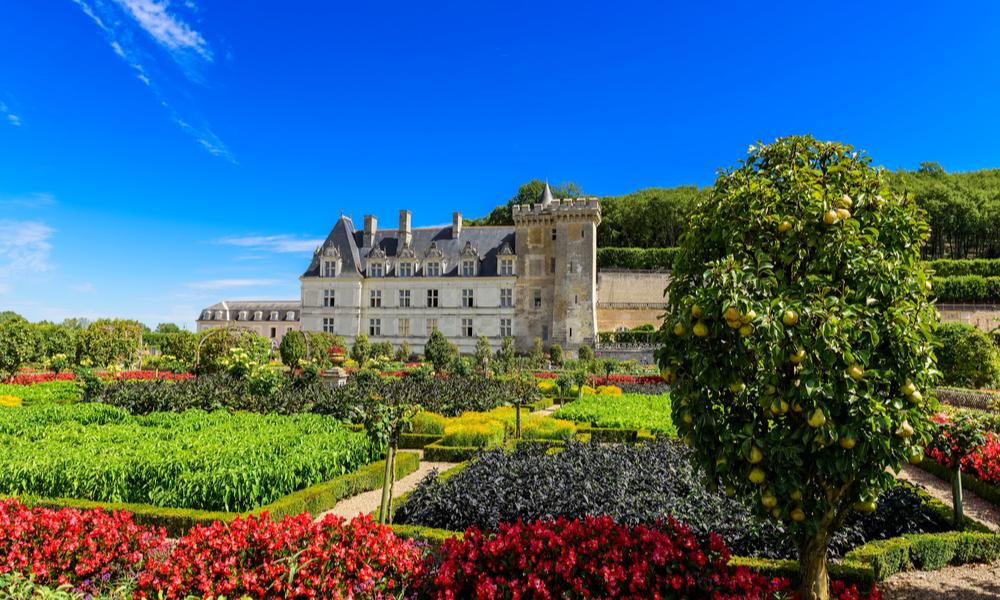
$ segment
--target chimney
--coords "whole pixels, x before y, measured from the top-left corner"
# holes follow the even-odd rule
[[[374,240],[377,230],[377,218],[373,215],[364,215],[364,224],[363,247],[372,247],[374,244]]]
[[[452,239],[459,239],[461,233],[462,225],[462,216],[460,212],[453,212]]]
[[[400,247],[404,247],[410,245],[412,239],[411,224],[411,213],[407,210],[400,210],[399,215],[399,243]]]

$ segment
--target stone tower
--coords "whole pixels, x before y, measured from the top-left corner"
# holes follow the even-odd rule
[[[536,337],[541,338],[546,346],[557,343],[567,350],[574,350],[583,344],[594,344],[597,335],[596,316],[597,293],[596,288],[596,230],[601,218],[598,198],[584,198],[555,200],[547,183],[538,204],[513,206],[518,274],[515,290],[519,327],[515,337],[518,349],[524,351],[531,349]]]

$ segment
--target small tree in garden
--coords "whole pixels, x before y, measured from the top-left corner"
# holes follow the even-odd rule
[[[0,322],[0,381],[15,376],[20,368],[35,352],[36,340],[31,324],[17,315]]]
[[[962,484],[962,461],[986,441],[983,427],[979,420],[969,415],[963,413],[959,413],[939,424],[937,433],[930,444],[930,448],[937,451],[945,457],[947,465],[953,472],[952,478],[953,490],[953,506],[954,512],[953,523],[956,529],[964,529],[963,495]]]
[[[440,331],[435,330],[430,336],[425,346],[424,353],[427,360],[431,362],[436,372],[441,372],[451,365],[456,354],[454,348]]]
[[[561,367],[563,364],[563,350],[560,344],[552,344],[549,349],[549,358],[553,366],[557,367]]]
[[[542,368],[545,358],[545,354],[543,344],[541,338],[536,337],[533,344],[533,348],[529,357],[534,368]]]
[[[738,168],[719,175],[711,198],[696,208],[672,272],[667,315],[657,359],[666,376],[674,378],[672,397],[674,419],[712,483],[721,479],[727,490],[752,500],[761,514],[782,521],[798,546],[802,598],[828,599],[827,545],[852,510],[873,511],[877,494],[894,483],[891,473],[928,443],[932,431],[926,394],[937,381],[932,344],[937,315],[929,300],[929,278],[920,261],[920,249],[929,232],[922,213],[910,197],[892,194],[867,157],[846,145],[816,141],[810,137],[790,137],[752,149]]]
[[[351,348],[351,358],[360,365],[363,365],[366,360],[372,356],[372,347],[367,335],[363,333],[358,333]]]
[[[580,346],[578,350],[578,358],[581,362],[588,363],[594,360],[594,352],[592,348],[588,345],[585,344]]]
[[[395,359],[399,362],[405,362],[409,360],[412,353],[411,347],[408,342],[403,341],[398,348]]]
[[[307,358],[307,349],[305,335],[302,331],[289,331],[284,336],[278,347],[278,352],[283,364],[291,368],[299,365],[300,361]]]
[[[504,337],[501,342],[501,347],[497,350],[495,360],[496,369],[502,373],[509,373],[515,369],[517,361],[514,346],[513,339],[509,337]]]
[[[395,477],[395,461],[401,434],[410,428],[411,421],[420,410],[420,387],[406,378],[378,378],[359,388],[369,395],[363,401],[364,421],[365,430],[375,443],[385,449],[385,466],[381,500],[378,518],[380,523],[385,524],[391,519]]]
[[[77,337],[77,360],[89,359],[94,365],[101,367],[123,364],[129,365],[138,363],[142,344],[143,326],[136,321],[124,320],[101,319],[90,324],[87,329],[79,333]]]
[[[522,408],[529,406],[535,402],[541,394],[534,377],[530,372],[518,371],[515,375],[517,387],[517,392],[513,402],[515,409],[515,439],[521,439],[521,414]]]
[[[474,360],[476,368],[481,371],[486,371],[490,366],[493,354],[492,349],[486,336],[480,336],[478,337],[474,353]]]

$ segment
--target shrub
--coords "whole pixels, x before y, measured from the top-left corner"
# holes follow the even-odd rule
[[[490,414],[470,412],[448,422],[445,426],[443,435],[440,445],[462,447],[489,447],[501,444],[504,440],[505,428],[503,422]]]
[[[39,584],[68,585],[83,593],[96,592],[113,576],[120,577],[134,573],[151,552],[163,543],[165,536],[163,531],[144,528],[134,524],[129,514],[117,511],[60,509],[29,508],[14,500],[0,500],[0,573],[11,572],[31,574]]]
[[[960,323],[945,323],[938,327],[938,338],[942,345],[937,349],[938,367],[942,373],[944,385],[979,388],[997,385],[1000,381],[1000,353],[988,335],[975,327]]]
[[[316,523],[308,513],[275,521],[265,515],[240,519],[228,524],[214,523],[208,526],[197,526],[179,540],[169,556],[152,560],[137,581],[137,597],[142,598],[184,599],[190,595],[223,597],[344,598],[350,597],[379,598],[400,597],[403,591],[411,589],[422,572],[421,552],[413,543],[394,536],[389,528],[376,524],[367,516],[360,516],[350,522],[331,514]]]
[[[522,423],[521,434],[523,439],[532,440],[556,440],[567,441],[573,439],[577,431],[575,424],[569,421],[557,419],[524,415],[522,418]]]
[[[934,277],[933,282],[934,293],[939,303],[994,303],[1000,301],[1000,277],[993,276],[987,277],[975,275],[967,275],[963,276],[943,277]]]
[[[208,329],[198,334],[198,342],[200,349],[196,356],[196,370],[199,374],[206,373],[216,373],[224,371],[223,359],[227,357],[234,348],[241,348],[247,352],[253,361],[260,363],[267,363],[270,353],[270,341],[252,332],[235,329]]]
[[[659,441],[639,446],[568,443],[562,451],[550,455],[543,449],[520,444],[515,451],[489,450],[476,461],[443,481],[432,476],[424,479],[397,510],[395,522],[460,531],[472,527],[495,532],[502,522],[532,522],[552,517],[579,518],[589,515],[605,515],[622,524],[652,524],[671,515],[687,523],[703,541],[714,530],[738,555],[777,558],[790,558],[796,553],[779,522],[757,518],[749,506],[718,491],[706,490],[703,473],[691,461],[691,451],[677,442]],[[905,533],[944,531],[949,524],[910,487],[900,487],[882,495],[875,514],[851,516],[844,530],[834,537],[833,552],[837,556],[869,540],[893,537]]]
[[[585,344],[580,346],[578,350],[578,358],[581,362],[588,363],[594,360],[594,353],[592,347]]]
[[[941,278],[971,275],[983,277],[1000,277],[1000,259],[940,259],[928,262],[928,266],[934,271],[934,275]]]
[[[374,449],[362,433],[348,432],[334,420],[316,415],[285,416],[219,412],[160,413],[137,418],[115,408],[98,404],[78,404],[66,406],[40,406],[0,412],[0,493],[143,504],[166,507],[243,511],[270,503],[290,493],[355,470],[374,460]]]
[[[563,350],[560,344],[552,344],[549,349],[549,359],[553,366],[558,367],[562,366],[563,362]]]
[[[415,416],[412,421],[412,432],[419,434],[436,434],[443,435],[447,420],[444,416],[434,413],[423,411]]]
[[[77,334],[77,362],[88,360],[97,366],[122,365],[139,365],[143,326],[136,321],[124,320],[101,319],[92,323],[84,330]]]
[[[678,250],[677,248],[639,248],[617,247],[603,247],[597,249],[597,265],[599,269],[607,269],[614,268],[634,270],[670,270]]]
[[[301,360],[306,359],[307,351],[305,333],[298,331],[289,331],[284,336],[278,346],[278,353],[283,364],[291,368],[298,366]]]
[[[590,423],[597,427],[612,428],[622,428],[636,430],[645,429],[667,435],[676,436],[676,429],[671,417],[671,401],[669,395],[656,396],[637,394],[622,395],[620,391],[615,396],[602,395],[587,395],[562,407],[553,415],[557,418],[579,422]]]
[[[456,354],[453,347],[439,330],[435,330],[430,336],[424,347],[424,353],[427,360],[432,363],[435,371],[440,372],[450,366],[453,361]]]

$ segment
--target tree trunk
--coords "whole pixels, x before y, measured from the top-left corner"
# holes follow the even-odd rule
[[[960,531],[964,530],[964,520],[963,499],[961,463],[956,466],[953,475],[953,496],[954,518],[953,526],[956,530]]]
[[[515,430],[515,439],[521,439],[521,416],[520,412],[521,410],[521,406],[519,402],[515,407],[516,415]]]
[[[391,447],[388,447],[386,453],[384,474],[380,507],[378,515],[378,522],[385,525],[388,515],[388,511],[390,495],[390,489],[391,483],[394,479],[394,473],[392,473]]]
[[[396,475],[396,458],[398,451],[397,444],[393,443],[390,447],[391,464],[390,471],[391,474],[388,509],[386,523],[391,523],[393,515],[393,504]]]
[[[827,567],[828,534],[822,531],[807,539],[799,548],[800,578],[799,592],[801,600],[830,600],[830,582]]]

